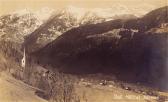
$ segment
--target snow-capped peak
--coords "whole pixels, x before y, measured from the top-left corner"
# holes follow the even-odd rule
[[[35,17],[36,18],[40,21],[42,21],[42,22],[46,20],[53,14],[55,10],[47,7],[43,7],[45,8],[41,8],[40,10],[35,11],[31,9],[29,9],[27,8],[22,10],[16,11],[10,14],[14,14],[18,16],[22,16],[30,14],[30,15]]]
[[[11,14],[17,14],[18,16],[22,16],[26,14],[32,14],[33,12],[33,10],[27,8],[22,10],[12,12]]]
[[[71,5],[66,7],[63,9],[63,12],[67,12],[71,14],[79,20],[80,19],[84,16],[87,11],[87,10],[88,9],[75,7]]]
[[[36,16],[41,20],[44,21],[48,19],[54,12],[56,10],[46,7],[45,7],[40,10],[35,12]]]
[[[111,17],[112,18],[115,16],[126,15],[124,14],[129,15],[134,15],[138,17],[145,15],[146,13],[154,9],[155,7],[153,5],[145,4],[133,6],[128,6],[120,4],[115,4],[111,6],[106,8],[94,8],[90,9],[86,8],[81,8],[70,5],[63,9],[64,12],[67,12],[78,19],[78,20],[82,19],[82,17],[86,15],[88,12],[93,13],[94,16],[95,14],[99,17],[107,19],[111,19],[112,21]]]
[[[125,5],[120,4],[116,4],[114,5],[109,6],[111,7],[103,8],[93,8],[91,9],[87,8],[83,8],[77,7],[70,5],[66,7],[61,10],[62,13],[68,13],[70,17],[71,16],[75,17],[78,21],[82,19],[83,19],[84,15],[85,17],[87,13],[90,12],[90,14],[93,13],[93,15],[97,15],[97,16],[102,18],[109,19],[113,18],[114,16],[118,16],[126,14],[133,15],[134,15],[138,17],[145,15],[146,13],[154,9],[155,7],[155,6],[147,4],[143,4],[134,6],[129,6],[129,7]],[[30,9],[26,9],[15,12],[14,13],[21,16],[25,14],[32,14],[40,20],[43,21],[47,20],[52,14],[57,13],[55,12],[56,10],[46,7],[45,7],[40,10],[36,11],[34,11]]]

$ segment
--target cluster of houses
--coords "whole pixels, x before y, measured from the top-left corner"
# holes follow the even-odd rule
[[[161,25],[160,23],[160,28],[163,28],[168,27],[168,23],[162,23]]]

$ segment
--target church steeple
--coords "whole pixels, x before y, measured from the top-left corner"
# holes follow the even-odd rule
[[[21,64],[23,68],[25,68],[26,62],[26,56],[25,49],[24,47],[24,52]]]

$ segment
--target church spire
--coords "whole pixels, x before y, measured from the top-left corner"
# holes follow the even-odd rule
[[[25,48],[24,47],[24,52],[21,64],[23,68],[25,68],[26,60]]]

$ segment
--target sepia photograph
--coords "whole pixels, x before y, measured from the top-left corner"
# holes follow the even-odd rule
[[[168,102],[168,0],[0,0],[0,102]]]

